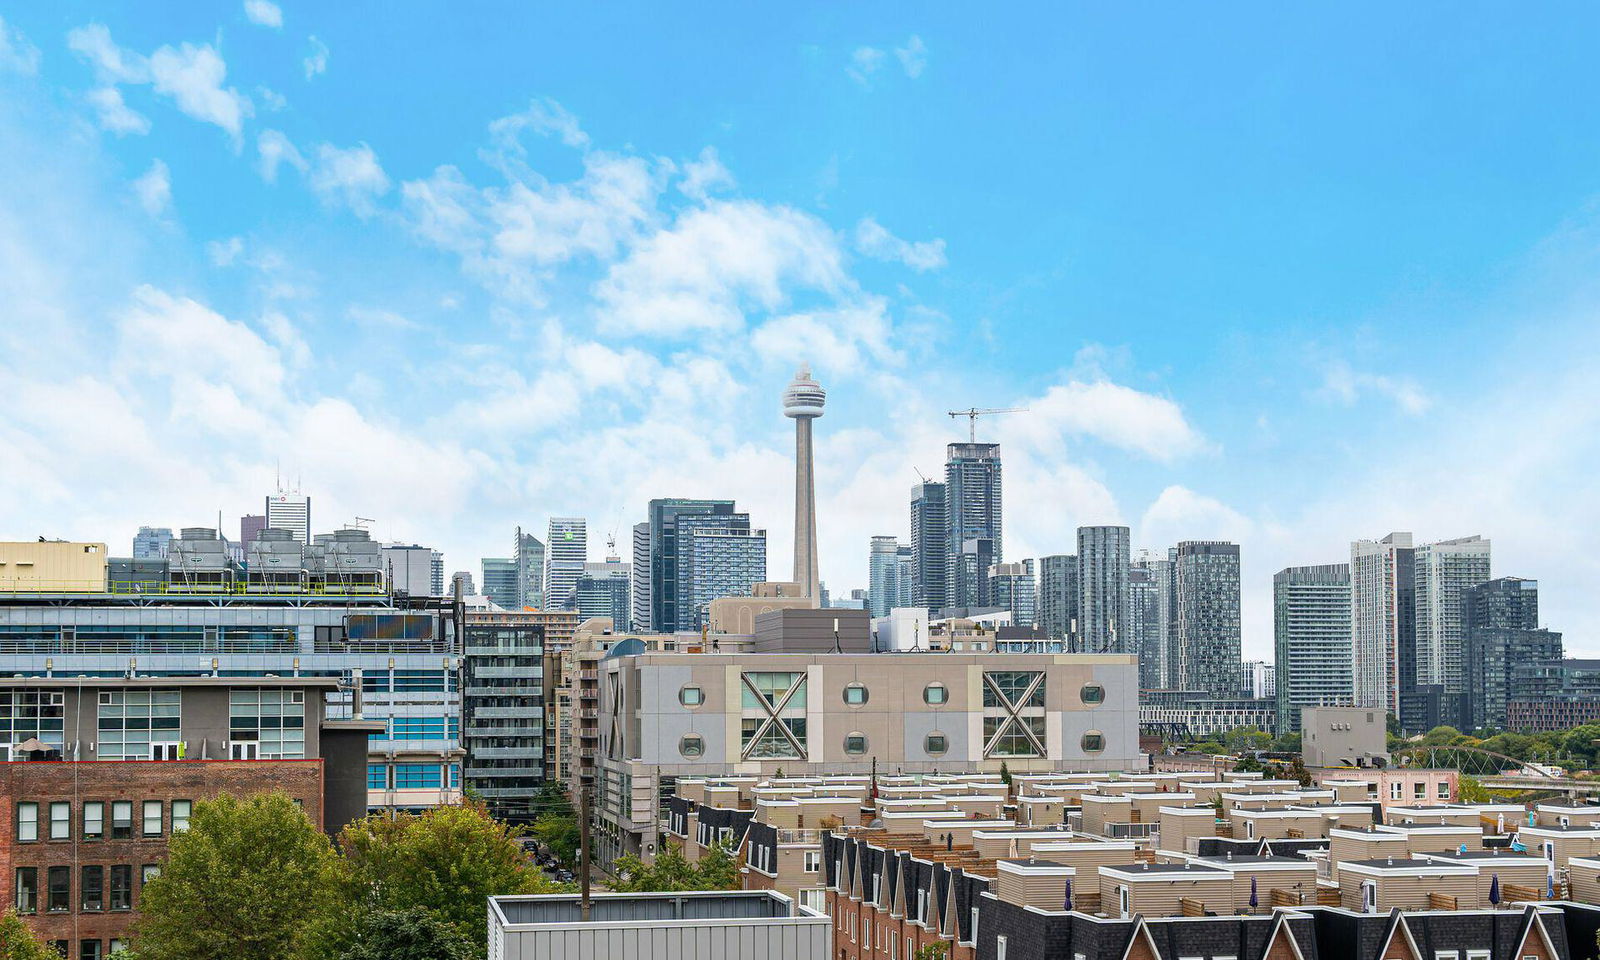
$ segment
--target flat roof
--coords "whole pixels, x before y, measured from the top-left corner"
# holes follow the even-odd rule
[[[26,688],[39,687],[62,688],[131,688],[189,686],[214,687],[314,687],[330,689],[339,688],[339,678],[322,676],[253,676],[249,677],[223,676],[174,677],[141,675],[132,678],[122,677],[10,676],[0,677],[0,688]]]
[[[1403,858],[1385,858],[1342,862],[1339,869],[1352,868],[1368,871],[1378,870],[1415,871],[1429,872],[1439,870],[1451,873],[1475,872],[1475,868],[1467,865],[1449,864],[1434,860]]]
[[[1190,863],[1177,864],[1167,863],[1136,863],[1127,865],[1103,866],[1099,869],[1103,872],[1111,872],[1121,876],[1138,877],[1142,876],[1172,878],[1186,875],[1191,876],[1198,875],[1209,878],[1224,879],[1229,878],[1229,873],[1213,866]]]
[[[830,919],[774,891],[688,891],[664,893],[596,893],[591,896],[591,919],[585,923],[581,918],[581,897],[576,894],[490,896],[490,909],[506,928],[530,928],[545,925],[559,925],[578,928],[601,927],[614,923],[669,922],[719,920],[780,920],[831,923]]]
[[[1495,849],[1484,849],[1482,850],[1469,850],[1463,853],[1459,850],[1449,850],[1434,852],[1420,852],[1415,855],[1425,859],[1432,859],[1469,862],[1493,860],[1544,864],[1548,862],[1540,857],[1528,853]]]

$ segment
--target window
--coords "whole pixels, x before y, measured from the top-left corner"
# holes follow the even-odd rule
[[[1427,783],[1419,781],[1413,785],[1413,794],[1415,799],[1420,800],[1426,800],[1426,792]]]
[[[171,817],[172,821],[171,828],[172,832],[176,833],[188,830],[192,809],[192,800],[173,800],[172,804]]]
[[[132,835],[133,805],[132,801],[113,801],[112,806],[112,839],[130,839]]]
[[[50,819],[49,836],[51,840],[65,840],[71,838],[71,805],[67,802],[52,802],[49,806]]]
[[[822,914],[827,914],[826,889],[807,889],[798,891],[801,905],[812,909]]]
[[[0,692],[0,745],[21,743],[31,739],[38,739],[52,750],[60,750],[64,742],[64,693],[33,689]]]
[[[984,675],[983,707],[1000,707],[1008,704],[1002,702],[1002,697],[1013,707],[1045,707],[1045,694],[1042,673],[1033,671],[988,671]]]
[[[127,950],[127,942],[120,939],[112,939],[110,942],[108,952],[112,956]]]
[[[180,691],[174,690],[146,690],[100,691],[97,720],[98,731],[97,758],[103,760],[145,760],[152,756],[152,743],[178,740],[180,724]]]
[[[141,888],[160,875],[160,865],[156,864],[146,864],[141,867],[140,882]]]
[[[71,866],[50,866],[47,875],[47,901],[46,908],[48,912],[68,912],[70,909]]]
[[[82,866],[80,880],[80,894],[83,911],[97,911],[104,910],[104,866]]]
[[[368,764],[367,785],[368,790],[385,790],[389,788],[388,765],[380,764]]]
[[[79,960],[102,960],[101,941],[97,940],[81,940],[80,945]]]
[[[1083,703],[1089,705],[1096,705],[1102,703],[1105,698],[1105,691],[1102,685],[1095,684],[1085,684],[1080,690],[1080,698]]]
[[[916,918],[919,922],[926,923],[927,890],[919,888],[917,892],[917,909]]]
[[[970,909],[970,923],[969,936],[967,942],[975,944],[977,942],[979,913],[977,906]]]
[[[1392,782],[1390,785],[1390,796],[1391,800],[1397,801],[1402,799],[1402,793],[1403,785],[1399,782]]]
[[[943,755],[948,749],[948,741],[946,735],[938,732],[933,732],[926,735],[924,747],[926,753],[935,756]]]
[[[142,832],[145,837],[162,835],[163,803],[159,800],[148,800],[143,802],[143,815]]]
[[[1038,746],[1043,743],[1045,734],[1045,718],[1041,716],[1008,717],[984,716],[984,742],[989,744],[988,755],[1000,757],[1030,757],[1043,755]]]
[[[1448,781],[1439,781],[1437,784],[1437,798],[1441,800],[1449,800],[1451,795],[1450,790],[1450,785]]]
[[[1007,960],[1007,951],[1008,941],[1006,935],[1001,935],[997,937],[996,950],[996,960]]]
[[[1468,949],[1466,955],[1468,960],[1491,960],[1492,954],[1490,950],[1482,949]]]
[[[1084,753],[1096,753],[1103,752],[1105,748],[1105,738],[1102,732],[1097,730],[1091,730],[1084,733],[1080,740],[1080,746]]]
[[[775,759],[804,759],[806,755],[806,674],[798,672],[751,672],[742,675],[741,758],[746,760]]]
[[[699,734],[685,734],[680,740],[679,749],[681,755],[687,759],[696,759],[702,757],[704,753],[704,744],[703,739]]]
[[[803,868],[805,872],[815,873],[820,871],[820,851],[816,850],[806,850],[803,856]]]
[[[409,764],[401,763],[394,765],[394,780],[396,789],[429,789],[442,787],[443,781],[441,767],[437,764]]]
[[[1435,960],[1460,960],[1460,952],[1456,950],[1435,950]]]
[[[301,759],[305,757],[305,716],[304,691],[270,688],[244,689],[229,690],[229,742],[247,741],[257,744],[258,756],[267,759]],[[402,719],[413,720],[424,718],[394,718],[398,725]],[[441,729],[439,739],[445,738]],[[254,759],[249,756],[236,759]]]
[[[858,732],[850,732],[844,739],[844,752],[848,755],[861,755],[867,753],[868,742],[865,734]]]
[[[704,695],[701,687],[694,685],[686,685],[680,689],[678,696],[680,704],[686,707],[698,707],[704,703]]]
[[[19,842],[29,842],[38,840],[38,804],[31,802],[18,802],[16,806],[16,816],[17,820],[16,835]]]
[[[923,691],[923,701],[929,705],[942,705],[948,702],[948,689],[941,683],[935,682],[927,685]]]
[[[104,836],[104,803],[99,801],[85,801],[82,807],[83,822],[82,835],[83,840],[98,840]]]
[[[868,702],[869,696],[867,688],[859,682],[853,682],[846,685],[843,691],[843,699],[846,704],[852,706],[861,706]]]
[[[21,867],[16,869],[16,912],[20,914],[31,914],[37,912],[38,902],[38,882],[37,867]]]
[[[132,887],[133,877],[131,865],[115,865],[110,868],[110,909],[114,911],[126,911],[132,909]]]

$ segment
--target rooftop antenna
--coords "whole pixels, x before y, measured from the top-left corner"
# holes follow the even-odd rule
[[[953,419],[966,416],[969,420],[969,442],[976,443],[976,425],[978,417],[1006,414],[1018,412],[1026,412],[1029,408],[972,408],[948,411],[948,415]]]

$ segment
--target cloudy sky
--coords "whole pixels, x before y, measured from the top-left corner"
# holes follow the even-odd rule
[[[809,361],[830,395],[817,443],[823,578],[835,589],[864,586],[868,536],[907,533],[907,490],[966,430],[944,411],[968,405],[1030,408],[979,426],[1005,453],[1008,559],[1071,551],[1078,524],[1126,522],[1140,548],[1218,537],[1243,543],[1246,654],[1271,655],[1270,575],[1282,566],[1344,560],[1351,539],[1411,529],[1421,541],[1477,533],[1494,539],[1496,573],[1541,579],[1545,618],[1576,650],[1599,655],[1600,277],[1600,64],[1591,53],[1600,10],[1418,4],[1329,9],[1019,7],[974,18],[970,5],[524,4],[247,3],[0,3],[0,537],[101,539],[124,551],[138,525],[208,525],[258,509],[279,468],[312,495],[319,529],[368,517],[377,536],[439,546],[451,571],[509,552],[514,524],[541,530],[549,515],[586,515],[596,557],[659,496],[735,497],[771,534],[771,574],[788,575],[792,435],[777,400],[797,364]]]

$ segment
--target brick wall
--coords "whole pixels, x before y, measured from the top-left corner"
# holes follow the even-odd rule
[[[41,940],[70,940],[70,955],[77,958],[80,940],[100,940],[105,953],[110,939],[125,938],[139,904],[142,868],[164,862],[171,830],[172,800],[200,801],[224,793],[243,796],[280,789],[299,802],[314,824],[323,825],[324,770],[322,760],[245,761],[176,761],[0,762],[0,908],[15,907],[17,869],[36,868],[39,892],[38,912],[23,918]],[[57,913],[46,912],[48,870],[52,866],[71,867],[69,910]],[[97,911],[82,910],[82,866],[104,866],[104,909]],[[132,867],[131,910],[110,911],[111,866]],[[24,843],[17,838],[17,803],[38,803],[38,841]],[[97,801],[105,803],[103,839],[83,838],[83,803]],[[50,840],[50,803],[70,803],[70,839]],[[112,802],[132,802],[132,837],[112,839]],[[162,817],[160,835],[144,836],[144,801],[161,801]]]

